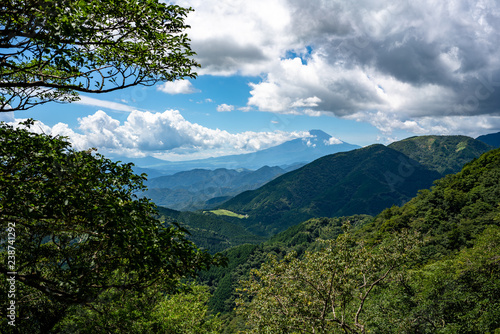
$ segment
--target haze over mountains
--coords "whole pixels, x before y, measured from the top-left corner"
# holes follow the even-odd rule
[[[361,146],[347,143],[340,140],[320,130],[311,130],[308,137],[295,139],[270,148],[251,153],[210,158],[204,159],[185,161],[167,161],[151,157],[139,158],[111,157],[114,160],[120,160],[134,163],[138,172],[145,172],[152,177],[161,174],[166,175],[194,169],[216,169],[220,168],[233,169],[238,169],[242,168],[246,169],[255,170],[265,166],[279,166],[285,169],[293,165],[308,163],[316,159],[325,155],[346,151],[358,148]]]
[[[162,206],[177,210],[192,210],[205,209],[216,205],[244,191],[256,189],[278,176],[284,174],[291,169],[286,170],[276,166],[274,167],[265,166],[255,171],[244,169],[237,170],[221,168],[213,170],[203,169],[196,169],[177,173],[173,175],[162,176],[150,179],[146,183],[148,189],[143,195],[153,200],[158,206]]]
[[[331,154],[359,148],[360,146],[343,142],[331,136],[320,130],[310,130],[310,137],[295,139],[276,146],[249,154],[233,155],[199,160],[176,162],[169,162],[150,157],[131,160],[138,166],[134,169],[140,173],[144,172],[149,175],[149,179],[146,183],[148,190],[143,195],[150,198],[158,205],[177,210],[196,210],[214,206],[244,191],[256,189],[278,176],[298,168],[320,157]],[[161,175],[170,174],[177,170],[183,170],[172,175]]]

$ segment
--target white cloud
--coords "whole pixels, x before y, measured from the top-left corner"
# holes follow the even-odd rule
[[[220,104],[222,105],[218,105],[216,109],[219,112],[230,112],[234,110],[234,106],[232,105],[224,104]]]
[[[240,153],[247,153],[277,145],[289,140],[307,136],[308,132],[286,132],[282,131],[264,132],[254,132],[250,131],[234,134],[218,129],[211,129],[188,121],[176,110],[167,110],[162,113],[156,113],[137,111],[131,112],[123,124],[102,111],[98,111],[92,115],[78,119],[80,125],[77,130],[69,128],[67,124],[59,123],[52,128],[38,121],[34,129],[49,134],[55,135],[60,134],[68,137],[76,149],[85,150],[91,147],[96,147],[103,154],[110,153],[128,156],[141,156],[150,155],[169,160],[186,160]]]
[[[321,99],[315,96],[311,97],[296,100],[296,101],[291,104],[291,107],[295,108],[298,107],[314,107],[318,106],[318,103],[321,102]]]
[[[168,81],[162,84],[157,86],[157,90],[161,91],[165,93],[173,95],[178,94],[189,94],[199,92],[192,84],[190,81],[186,80],[177,80],[173,81]]]
[[[289,30],[292,15],[289,5],[286,0],[220,0],[216,2],[199,0],[177,1],[179,5],[192,7],[196,10],[188,15],[187,22],[191,27],[188,33],[192,41],[192,48],[197,54],[196,59],[202,66],[197,72],[201,75],[207,74],[214,75],[232,75],[236,74],[251,75],[257,75],[267,71],[269,64],[279,59],[290,45],[295,37]]]
[[[333,145],[342,144],[343,142],[339,139],[334,137],[330,137],[329,140],[325,140],[324,143],[326,145]]]
[[[433,117],[429,116],[410,118],[402,120],[398,116],[385,113],[379,111],[377,112],[361,112],[348,117],[358,121],[367,122],[371,124],[381,131],[386,137],[397,130],[403,130],[420,135],[434,134],[443,135],[453,135],[457,134],[466,135],[474,138],[483,134],[497,132],[500,128],[500,116],[489,116],[485,115],[479,116],[453,116]]]
[[[193,47],[202,66],[201,75],[261,75],[261,82],[250,84],[251,96],[248,101],[248,107],[267,112],[316,116],[326,114],[369,121],[388,131],[404,128],[408,131],[427,132],[425,119],[446,117],[498,116],[500,112],[500,49],[500,3],[494,0],[418,1],[356,0],[348,2],[339,0],[320,1],[294,0],[221,0],[216,3],[199,0],[188,0],[178,4],[192,6],[196,11],[188,16]],[[374,121],[358,115],[375,115]]]
[[[8,123],[13,122],[15,121],[14,112],[0,112],[0,122],[4,122]]]

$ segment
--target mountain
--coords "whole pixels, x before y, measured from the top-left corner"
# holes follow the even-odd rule
[[[463,165],[478,157],[482,154],[494,148],[481,141],[465,136],[441,136],[431,135],[429,136],[417,136],[408,138],[388,145],[388,147],[398,151],[417,161],[421,164],[444,175],[457,172],[461,170]]]
[[[200,279],[215,289],[210,304],[213,312],[232,313],[239,280],[246,278],[250,270],[269,260],[269,254],[277,255],[279,259],[294,250],[299,258],[307,251],[318,251],[318,239],[335,239],[342,231],[341,225],[347,221],[354,229],[356,237],[364,239],[366,245],[378,244],[382,240],[393,237],[392,232],[404,229],[420,232],[426,240],[422,247],[421,257],[415,266],[407,268],[413,272],[403,280],[395,280],[386,287],[382,287],[374,292],[372,303],[380,302],[383,319],[373,318],[374,323],[389,323],[385,317],[392,307],[396,308],[395,320],[400,325],[404,320],[414,328],[404,332],[433,333],[489,333],[498,328],[498,313],[500,297],[500,269],[498,259],[500,240],[500,207],[497,202],[500,197],[500,149],[488,152],[464,166],[459,173],[442,178],[429,190],[422,190],[411,200],[401,207],[390,207],[374,217],[360,215],[335,218],[315,218],[296,225],[274,236],[260,245],[242,245],[223,251],[230,261],[225,269],[214,268],[202,273]],[[401,332],[401,326],[392,331],[378,328],[377,333]],[[233,320],[231,325],[236,326],[241,319],[226,317]],[[396,302],[392,305],[388,302],[391,298]],[[419,321],[424,314],[426,321]],[[438,322],[441,327],[436,331]]]
[[[329,155],[316,160],[299,169],[283,175],[255,190],[244,192],[224,203],[219,207],[242,214],[246,214],[250,217],[243,222],[248,229],[256,234],[273,235],[289,227],[313,217],[332,217],[357,214],[377,214],[386,207],[403,204],[415,195],[419,189],[428,188],[440,175],[437,171],[430,170],[416,161],[397,151],[378,143],[361,149]]]
[[[248,169],[232,170],[220,168],[215,170],[198,169],[176,173],[175,175],[162,176],[150,179],[144,183],[148,186],[148,190],[144,192],[142,196],[150,198],[156,205],[178,210],[193,210],[204,209],[219,203],[246,190],[252,190],[259,187],[278,176],[287,172],[279,167],[271,167],[265,166],[255,171],[247,170]]]
[[[142,158],[138,158],[110,157],[114,160],[129,161],[134,163],[137,167],[142,168],[144,172],[148,173],[148,169],[156,175],[159,173],[168,174],[173,174],[182,171],[197,169],[216,169],[220,168],[231,169],[237,169],[242,168],[254,170],[258,169],[264,166],[280,166],[284,168],[296,165],[299,163],[308,163],[322,156],[340,152],[352,150],[361,147],[343,142],[331,136],[320,130],[310,130],[309,136],[288,141],[279,145],[252,153],[186,161],[166,161],[150,157]]]
[[[500,132],[496,133],[494,133],[480,136],[476,138],[476,139],[494,147],[499,148],[500,146]]]
[[[255,244],[264,241],[264,238],[252,234],[239,224],[237,218],[227,219],[209,212],[182,212],[165,208],[157,207],[159,218],[166,223],[170,223],[175,222],[189,231],[188,238],[198,246],[208,251],[213,254],[228,248],[243,244]]]
[[[184,162],[194,165],[202,166],[206,168],[222,167],[256,169],[266,165],[271,166],[280,166],[293,165],[301,162],[308,163],[322,156],[340,152],[352,150],[361,147],[343,142],[331,136],[320,130],[311,130],[309,133],[311,137],[298,138],[273,147],[252,153],[238,155],[234,155]]]

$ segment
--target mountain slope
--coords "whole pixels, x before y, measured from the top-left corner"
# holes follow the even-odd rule
[[[235,219],[231,222],[213,214],[208,212],[201,213],[187,212],[182,212],[165,208],[159,207],[157,208],[160,219],[168,223],[176,222],[181,226],[185,227],[189,232],[188,238],[194,242],[199,247],[206,249],[211,253],[215,253],[234,246],[251,243],[254,244],[264,241],[264,239],[249,232],[239,224],[237,223],[238,219]]]
[[[500,324],[498,313],[500,305],[500,268],[498,258],[500,243],[500,148],[488,152],[464,166],[461,172],[441,178],[430,190],[422,190],[411,200],[401,207],[388,208],[374,218],[367,216],[353,216],[330,219],[312,219],[294,226],[276,235],[261,245],[244,245],[229,249],[224,252],[230,260],[227,268],[213,268],[202,274],[201,279],[216,288],[210,304],[214,312],[231,312],[234,307],[234,289],[239,279],[245,278],[250,269],[257,268],[269,258],[269,253],[276,254],[280,257],[294,250],[299,258],[307,250],[317,250],[316,239],[332,239],[342,232],[341,223],[349,222],[356,230],[356,236],[365,240],[367,245],[376,244],[381,240],[392,237],[394,230],[407,229],[418,231],[427,238],[422,250],[422,258],[416,266],[408,268],[412,273],[403,280],[395,280],[385,287],[374,291],[372,305],[380,305],[384,311],[369,317],[374,328],[371,332],[384,333],[402,333],[401,327],[391,328],[392,323],[412,325],[405,333],[493,333]],[[232,325],[237,324],[238,319],[234,317]]]
[[[500,147],[500,132],[496,132],[498,133],[494,133],[480,136],[476,138],[476,139],[485,143],[492,146],[497,148]]]
[[[271,167],[265,166],[255,171],[247,170],[230,170],[221,168],[214,170],[197,169],[178,173],[171,175],[153,178],[145,182],[149,189],[143,193],[143,196],[150,198],[156,205],[162,206],[177,210],[196,210],[206,208],[207,202],[215,198],[228,198],[236,195],[244,191],[256,189],[274,178],[287,172],[279,167]]]
[[[411,137],[391,144],[387,146],[404,154],[417,161],[423,165],[444,175],[460,171],[465,164],[484,153],[494,148],[493,147],[472,138],[464,136],[440,136],[433,135],[429,136],[421,136]]]
[[[460,248],[471,242],[474,237],[482,232],[486,225],[500,225],[500,149],[495,149],[485,153],[475,160],[465,165],[459,173],[448,175],[435,182],[435,186],[428,190],[420,191],[416,197],[401,207],[393,207],[385,210],[374,220],[373,224],[366,226],[366,232],[376,239],[382,236],[385,232],[405,228],[411,228],[430,235],[436,240],[427,247],[433,248],[432,252],[443,254]]]
[[[323,157],[299,169],[281,176],[254,191],[247,191],[226,202],[219,207],[243,214],[248,214],[249,218],[244,222],[251,232],[271,235],[313,217],[331,217],[358,214],[377,214],[385,208],[395,204],[400,205],[412,198],[420,189],[429,187],[435,179],[441,177],[438,173],[430,170],[396,150],[378,144],[364,148]]]

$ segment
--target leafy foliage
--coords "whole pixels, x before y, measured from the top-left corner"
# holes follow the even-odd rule
[[[406,277],[392,283],[375,298],[381,312],[373,310],[371,327],[378,332],[439,333],[488,333],[498,331],[500,327],[498,313],[500,306],[500,268],[498,243],[500,220],[500,150],[497,149],[486,153],[476,160],[468,164],[459,173],[440,179],[430,191],[423,191],[414,199],[401,208],[394,207],[383,212],[370,224],[361,229],[360,236],[372,242],[385,238],[390,231],[408,228],[426,233],[430,238],[429,242],[421,248],[425,263],[406,273]]]
[[[62,320],[56,329],[58,333],[82,334],[87,333],[134,333],[138,334],[147,333],[177,333],[182,334],[219,333],[221,322],[219,317],[208,315],[207,303],[209,295],[206,287],[191,285],[186,289],[170,295],[165,295],[155,286],[140,293],[112,289],[99,296],[98,300],[90,307],[73,306],[66,317]]]
[[[378,238],[383,238],[383,234],[394,229],[407,228],[417,229],[432,236],[432,241],[425,247],[429,257],[438,257],[446,255],[466,246],[471,246],[476,236],[480,235],[487,226],[499,223],[500,207],[500,151],[497,149],[486,153],[476,160],[464,166],[461,172],[454,175],[449,175],[437,181],[431,190],[423,190],[412,200],[400,208],[393,207],[382,212],[376,219],[373,225],[366,226],[366,231],[376,232],[371,236]]]
[[[0,6],[0,45],[5,52],[0,56],[0,111],[7,111],[27,109],[39,104],[51,101],[73,101],[78,99],[78,92],[97,93],[108,92],[136,85],[152,85],[159,81],[172,81],[178,78],[197,76],[191,69],[199,65],[190,57],[194,54],[190,49],[189,40],[184,32],[188,27],[183,20],[191,9],[162,3],[156,0],[89,1],[51,0],[4,0]]]
[[[369,248],[354,240],[349,233],[344,233],[335,240],[324,241],[324,248],[316,252],[306,252],[304,259],[298,259],[295,253],[288,253],[281,262],[274,256],[258,270],[253,270],[251,278],[242,282],[242,298],[237,301],[238,309],[248,321],[251,333],[288,333],[292,332],[309,333],[366,333],[363,318],[364,305],[374,288],[392,275],[395,271],[414,257],[420,243],[418,236],[406,233],[392,236],[391,241],[374,248]],[[246,301],[246,297],[251,299]]]
[[[342,231],[342,225],[349,221],[353,228],[357,228],[371,221],[373,217],[360,215],[340,218],[318,218],[309,220],[278,234],[260,245],[242,245],[225,250],[222,254],[228,258],[228,267],[213,267],[209,270],[200,273],[200,282],[211,287],[214,293],[209,303],[211,310],[225,314],[233,311],[237,296],[236,289],[239,285],[239,281],[247,278],[252,269],[257,269],[266,262],[270,253],[280,259],[292,252],[301,258],[305,252],[318,250],[320,246],[316,239],[335,239]]]
[[[26,128],[14,128],[4,123],[0,125],[0,220],[2,228],[0,232],[0,263],[2,290],[6,288],[8,272],[16,272],[18,317],[26,332],[45,332],[61,319],[68,305],[92,303],[104,292],[116,288],[122,290],[141,291],[154,283],[165,287],[165,291],[174,291],[180,279],[195,275],[198,271],[220,263],[220,259],[200,250],[185,237],[186,230],[175,226],[165,226],[155,218],[156,212],[153,204],[145,199],[137,199],[133,194],[143,187],[144,176],[132,174],[131,165],[120,165],[90,152],[74,151],[65,139],[31,132],[27,128],[33,125],[33,121],[26,121]],[[15,246],[15,263],[8,262],[9,249]],[[6,307],[2,307],[2,319],[6,320],[5,313]],[[7,293],[2,293],[2,298],[6,298]]]
[[[420,191],[416,197],[401,207],[394,206],[385,210],[373,219],[367,217],[352,234],[355,242],[364,244],[370,256],[378,257],[377,246],[394,241],[394,234],[406,230],[421,233],[427,241],[414,250],[420,252],[419,260],[410,266],[402,267],[377,285],[370,293],[364,304],[359,323],[368,331],[376,333],[492,333],[499,330],[500,289],[498,234],[500,223],[500,150],[492,150],[466,165],[459,173],[442,178],[429,190]],[[313,300],[321,300],[316,290],[307,288],[306,277],[320,276],[327,263],[314,267],[315,261],[322,261],[321,251],[313,238],[326,234],[328,239],[335,240],[339,222],[351,217],[332,219],[312,219],[277,235],[264,244],[253,248],[246,261],[230,270],[232,280],[252,264],[255,273],[252,280],[245,273],[238,276],[247,284],[244,288],[255,298],[248,304],[241,299],[242,314],[232,318],[231,326],[242,320],[251,319],[248,331],[263,332],[293,332],[290,326],[299,326],[294,332],[306,332],[313,329],[304,327],[313,324]],[[283,308],[271,294],[277,294],[291,316],[283,315]],[[268,258],[270,253],[273,260],[261,266],[263,259]],[[306,276],[302,268],[308,265],[312,268]],[[322,276],[315,282],[328,282],[326,278]],[[353,327],[351,321],[350,328],[361,331],[361,327]],[[290,250],[296,250],[296,256],[290,255]],[[324,274],[331,274],[334,270],[325,270]],[[358,270],[363,267],[363,263],[355,266]],[[347,308],[352,319],[353,309]],[[239,329],[246,329],[240,322]],[[336,258],[334,252],[328,257]],[[394,256],[402,255],[395,251]]]

